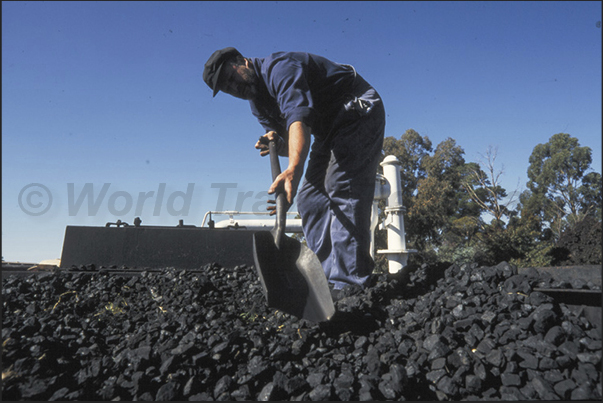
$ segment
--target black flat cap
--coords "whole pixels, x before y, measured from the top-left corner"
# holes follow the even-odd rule
[[[220,74],[225,61],[236,57],[237,56],[242,56],[238,50],[232,47],[228,47],[214,52],[205,64],[203,75],[203,78],[206,83],[213,91],[214,98],[219,91],[218,83]]]

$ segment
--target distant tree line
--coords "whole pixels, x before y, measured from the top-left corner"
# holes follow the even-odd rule
[[[532,267],[573,264],[601,264],[601,222],[602,218],[601,175],[591,169],[592,149],[580,146],[577,139],[566,133],[559,133],[552,136],[547,143],[536,145],[529,159],[527,187],[521,194],[519,188],[509,191],[501,186],[503,171],[496,168],[496,148],[489,148],[480,162],[466,162],[463,156],[465,151],[450,137],[434,147],[429,138],[409,129],[398,139],[388,136],[384,142],[384,155],[395,155],[401,163],[401,179],[403,203],[407,209],[405,224],[407,248],[419,251],[410,255],[409,263],[415,264],[447,262],[459,264],[473,262],[483,265],[493,265],[505,260],[520,267]],[[386,231],[376,231],[375,237],[376,249],[387,249]],[[376,255],[377,263],[386,267],[383,255]]]

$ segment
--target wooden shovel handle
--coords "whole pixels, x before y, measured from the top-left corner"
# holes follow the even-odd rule
[[[277,247],[280,247],[280,242],[285,233],[286,223],[286,215],[288,208],[288,204],[285,193],[282,188],[277,188],[275,193],[276,201],[276,220],[274,232],[275,242]],[[272,178],[273,182],[281,172],[280,162],[276,148],[276,142],[272,139],[269,143],[269,151],[271,166]]]

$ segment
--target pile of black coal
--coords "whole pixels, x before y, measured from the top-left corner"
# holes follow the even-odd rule
[[[601,333],[585,318],[534,289],[546,282],[536,271],[519,274],[516,268],[503,262],[495,267],[478,267],[474,264],[439,268],[425,266],[403,276],[377,275],[367,290],[347,289],[336,303],[337,312],[330,321],[316,324],[268,309],[254,267],[225,268],[213,263],[197,271],[164,270],[135,276],[117,275],[106,272],[68,271],[24,277],[9,277],[2,280],[2,391],[4,400],[392,400],[601,400]]]

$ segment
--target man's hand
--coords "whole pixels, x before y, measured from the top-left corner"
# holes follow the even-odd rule
[[[303,173],[305,161],[309,151],[311,128],[299,121],[290,124],[288,135],[288,149],[289,163],[288,168],[281,172],[273,182],[268,191],[269,194],[274,194],[279,187],[285,192],[287,201],[291,206],[297,193],[298,186],[301,180]],[[266,134],[267,137],[271,132]]]
[[[267,194],[273,194],[280,188],[285,193],[288,204],[292,205],[294,199],[297,193],[298,186],[301,179],[301,172],[288,168],[276,177],[269,189]],[[267,209],[271,210],[270,207]]]
[[[287,147],[285,141],[274,131],[270,131],[260,137],[260,140],[255,144],[255,148],[260,150],[260,154],[262,157],[269,154],[269,146],[268,148],[269,141],[274,140],[276,143],[278,155],[285,157],[288,155],[287,151]]]

